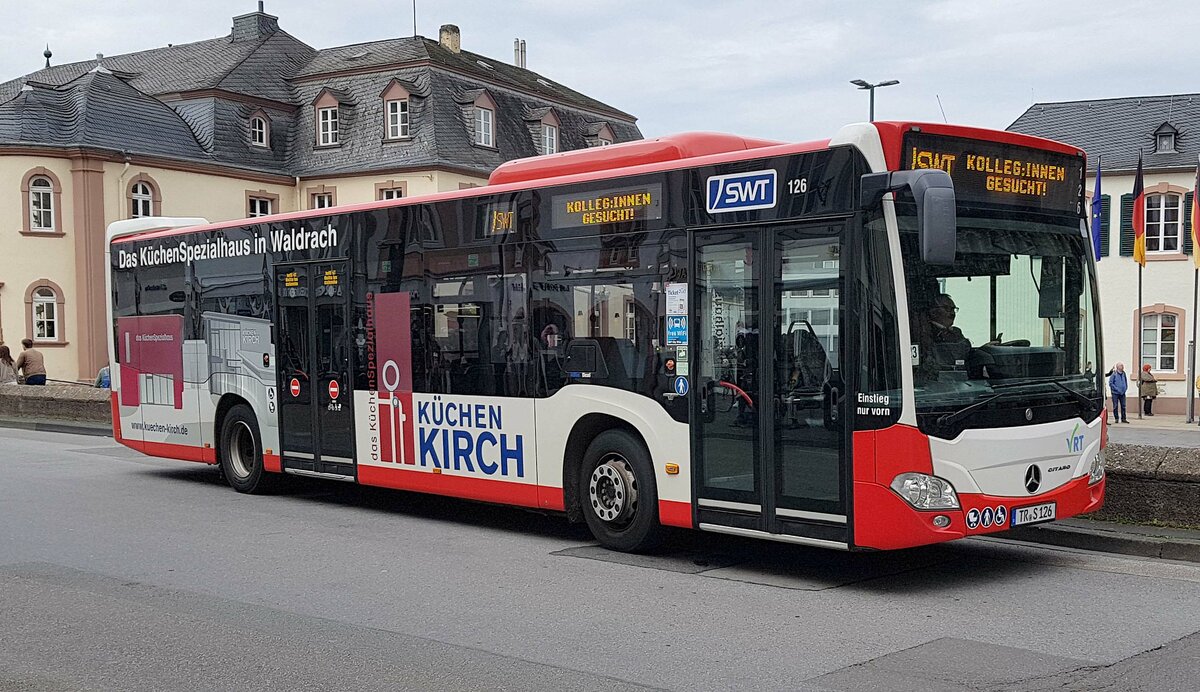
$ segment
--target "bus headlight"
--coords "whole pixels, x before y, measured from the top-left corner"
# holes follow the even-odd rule
[[[1104,478],[1105,470],[1105,458],[1102,450],[1094,456],[1090,466],[1089,477],[1089,485],[1097,483]]]
[[[904,473],[896,476],[892,482],[890,487],[916,509],[926,510],[941,509],[958,509],[960,504],[953,486],[947,481],[938,477],[920,473]]]

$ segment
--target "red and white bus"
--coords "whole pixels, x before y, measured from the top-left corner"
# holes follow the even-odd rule
[[[618,550],[648,550],[670,525],[840,549],[890,549],[927,544],[1093,511],[1103,504],[1105,437],[1096,279],[1083,217],[1084,152],[1058,143],[1006,132],[943,125],[883,122],[846,126],[829,140],[794,144],[698,132],[509,162],[483,188],[215,224],[198,219],[138,219],[109,227],[113,433],[123,444],[148,454],[219,465],[235,490],[255,493],[287,473],[562,512],[586,523],[602,544]]]

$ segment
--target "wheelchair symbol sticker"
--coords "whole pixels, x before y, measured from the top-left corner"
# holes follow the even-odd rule
[[[684,396],[688,393],[689,387],[687,377],[680,376],[675,379],[674,384],[674,390],[677,395]]]

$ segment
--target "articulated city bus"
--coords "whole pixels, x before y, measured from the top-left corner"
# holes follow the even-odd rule
[[[1084,153],[1062,144],[1012,133],[933,124],[875,123],[846,126],[830,140],[795,144],[695,133],[509,162],[483,188],[215,224],[199,219],[135,219],[109,227],[113,422],[116,439],[147,454],[219,465],[234,490],[257,493],[287,473],[555,511],[586,522],[600,543],[617,550],[647,550],[674,526],[842,549],[892,549],[934,543],[1093,511],[1103,504],[1105,434],[1096,281],[1083,215]]]

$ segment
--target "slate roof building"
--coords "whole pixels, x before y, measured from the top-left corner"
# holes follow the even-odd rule
[[[265,13],[260,2],[258,11],[234,17],[231,33],[223,37],[45,68],[0,84],[0,192],[0,214],[14,231],[0,256],[0,341],[12,346],[28,336],[44,351],[52,379],[90,379],[105,362],[104,228],[114,220],[153,215],[204,217],[215,221],[437,192],[484,184],[492,169],[507,160],[642,138],[633,116],[522,67],[463,50],[458,27],[444,25],[437,40],[415,36],[316,50],[280,28],[277,17]]]
[[[1140,338],[1142,362],[1150,364],[1159,384],[1160,395],[1154,406],[1154,412],[1184,412],[1190,385],[1188,347],[1196,317],[1192,309],[1193,272],[1190,212],[1200,150],[1200,93],[1034,104],[1007,129],[1053,139],[1080,147],[1087,152],[1088,170],[1086,193],[1090,203],[1098,164],[1102,177],[1101,260],[1097,266],[1106,363],[1101,366],[1105,373],[1117,360],[1125,363],[1130,373],[1139,372],[1137,351]],[[1137,265],[1133,260],[1133,184],[1140,151],[1143,164],[1147,250],[1147,263],[1143,273],[1142,324],[1137,324]]]

